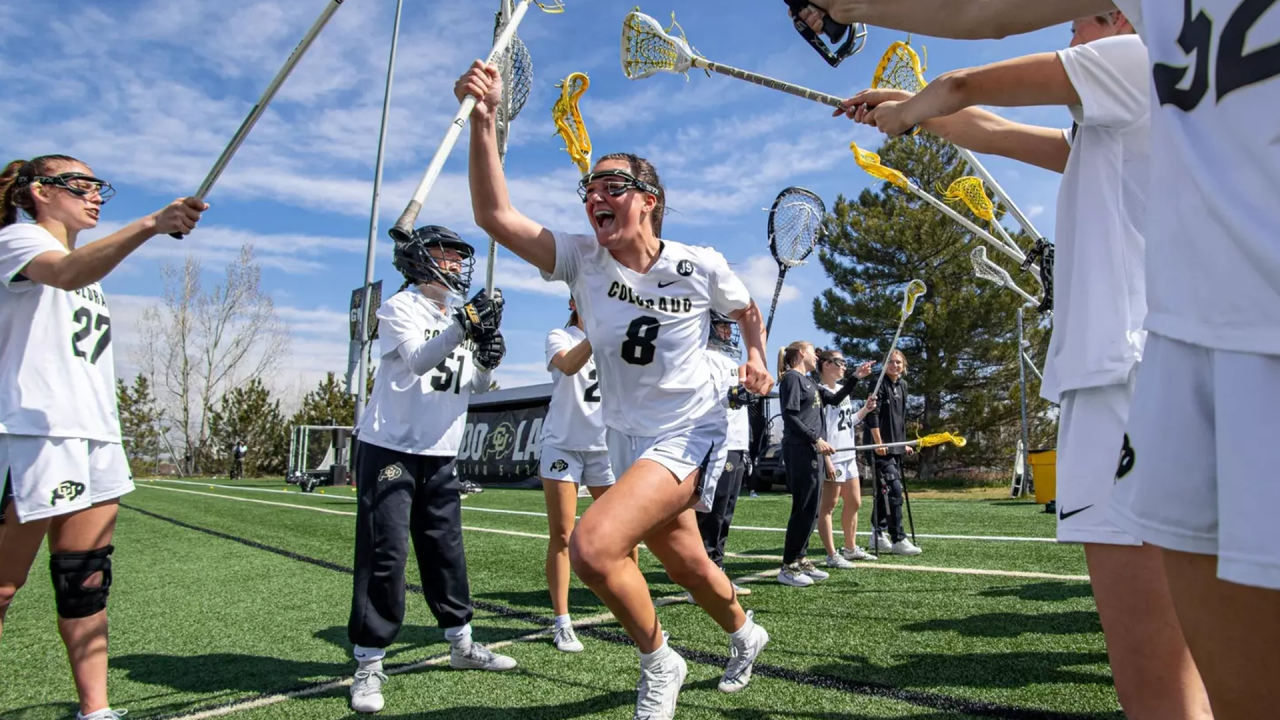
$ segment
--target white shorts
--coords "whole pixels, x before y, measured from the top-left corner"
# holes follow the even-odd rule
[[[836,472],[835,477],[827,477],[826,482],[844,483],[851,480],[856,483],[859,479],[859,471],[856,456],[838,460],[833,460],[832,463]]]
[[[8,489],[2,492],[11,495],[19,521],[24,522],[77,512],[96,504],[122,496],[134,489],[130,468],[121,444],[70,438],[57,438],[17,435],[0,435],[0,483],[8,476]]]
[[[699,477],[698,501],[694,508],[700,512],[708,512],[711,508],[717,482],[727,462],[727,419],[722,415],[718,418],[710,417],[698,426],[654,437],[628,435],[611,428],[607,429],[606,438],[611,466],[623,474],[638,460],[645,459],[655,462],[670,470],[681,483],[696,470],[700,470]]]
[[[609,460],[608,450],[592,451],[567,450],[545,445],[540,450],[540,477],[551,480],[576,483],[592,487],[610,486],[616,482]]]
[[[1118,473],[1133,393],[1135,369],[1126,384],[1069,390],[1061,395],[1056,470],[1057,540],[1066,543],[1089,543],[1138,546],[1141,541],[1122,530],[1111,521],[1108,514]]]
[[[1280,433],[1280,418],[1274,405],[1280,396],[1280,357],[1212,350],[1152,334],[1148,338],[1129,425],[1132,471],[1118,480],[1111,516],[1120,527],[1149,543],[1176,551],[1218,556],[1217,578],[1239,584],[1280,590],[1280,525],[1273,516],[1280,501],[1280,478],[1272,456]]]

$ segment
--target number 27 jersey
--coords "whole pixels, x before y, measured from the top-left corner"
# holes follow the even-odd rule
[[[121,442],[111,338],[111,322],[104,294],[97,283],[75,291],[67,291],[30,281],[21,273],[34,258],[47,252],[67,252],[61,243],[40,226],[17,223],[0,230],[0,434],[8,434],[81,439],[115,443]]]
[[[638,273],[619,264],[592,236],[556,233],[556,268],[546,278],[568,283],[591,341],[600,381],[601,404],[605,425],[628,435],[651,437],[694,425],[711,411],[724,415],[705,344],[710,330],[710,309],[729,314],[746,308],[752,300],[746,288],[717,250],[663,240],[658,258],[647,273]]]

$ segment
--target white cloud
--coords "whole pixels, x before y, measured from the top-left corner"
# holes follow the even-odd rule
[[[746,286],[755,302],[762,308],[762,313],[767,313],[771,303],[778,276],[778,267],[776,261],[769,255],[750,256],[744,263],[737,264],[733,269]],[[800,298],[800,290],[792,283],[784,283],[777,302],[782,305]]]
[[[1043,215],[1046,209],[1044,205],[1038,204],[1030,205],[1026,211],[1027,217],[1033,219]]]

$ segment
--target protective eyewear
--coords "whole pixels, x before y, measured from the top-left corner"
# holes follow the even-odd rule
[[[635,177],[628,172],[621,170],[606,170],[585,175],[579,183],[577,190],[582,202],[586,203],[589,195],[592,191],[605,193],[612,197],[620,197],[630,189],[637,189],[657,197],[661,196],[660,189]],[[593,183],[598,182],[603,184],[592,187]]]
[[[115,195],[115,190],[111,184],[99,178],[81,173],[63,173],[55,176],[35,176],[28,178],[19,178],[20,184],[38,184],[51,185],[62,188],[79,197],[86,197],[97,193],[104,204]]]

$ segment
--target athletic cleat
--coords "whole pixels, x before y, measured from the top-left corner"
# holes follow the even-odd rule
[[[387,676],[378,670],[357,670],[350,691],[350,708],[357,713],[378,713],[384,708],[384,699],[382,693],[383,684],[388,680]]]
[[[816,581],[826,580],[830,577],[829,573],[819,569],[807,557],[799,560],[799,566],[804,574]]]
[[[648,668],[641,666],[641,673],[637,688],[638,698],[633,720],[671,720],[674,716],[679,692],[688,672],[685,660],[672,649],[667,657]]]
[[[854,564],[839,554],[828,555],[825,563],[827,567],[837,569],[851,569],[856,568]]]
[[[873,552],[879,554],[890,553],[893,545],[891,538],[887,532],[881,531],[878,536],[873,538],[874,546]]]
[[[846,560],[871,561],[878,560],[877,556],[870,553],[860,547],[856,546],[852,549],[846,548],[841,548],[841,554]]]
[[[730,640],[730,658],[718,687],[721,692],[732,693],[745,689],[750,680],[755,660],[770,640],[768,633],[763,627],[756,625],[748,638],[740,643]],[[752,618],[754,613],[748,612],[747,617]]]
[[[921,554],[923,551],[912,543],[909,539],[906,538],[892,545],[892,555],[913,556]]]
[[[588,486],[584,485],[580,485],[577,494],[577,498],[592,498]]]
[[[475,669],[493,671],[505,671],[517,667],[516,659],[507,656],[495,654],[477,642],[471,641],[464,647],[459,643],[452,644],[451,650],[450,665],[456,669]]]
[[[554,630],[553,642],[556,648],[562,652],[573,653],[582,652],[584,647],[578,639],[572,625],[567,625]]]
[[[123,720],[128,713],[128,710],[113,710],[109,708],[96,711],[86,716],[77,710],[76,720]]]
[[[814,584],[814,579],[804,572],[799,563],[793,563],[791,564],[782,566],[778,576],[778,581],[783,584],[795,587],[806,587]]]

